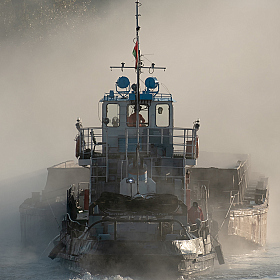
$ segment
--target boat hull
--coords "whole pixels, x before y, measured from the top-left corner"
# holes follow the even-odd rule
[[[256,244],[262,246],[266,245],[267,223],[267,216],[268,208],[265,204],[254,208],[231,210],[228,225],[228,235],[238,236],[239,237]]]
[[[138,275],[137,276],[156,274],[179,276],[180,275],[188,275],[201,272],[213,268],[214,264],[215,253],[211,251],[205,254],[205,247],[201,239],[196,239],[192,240],[179,240],[159,242],[142,242],[112,241],[94,242],[90,245],[85,243],[79,247],[82,252],[87,248],[92,247],[88,252],[77,256],[63,252],[57,255],[68,268],[77,272],[88,271],[94,274],[104,274],[111,275],[120,274],[124,276]],[[77,247],[77,244],[71,244]]]
[[[228,212],[226,209],[220,209],[220,211],[214,212],[212,215],[213,219],[211,225],[211,231],[214,236],[218,236],[219,242],[222,244],[224,253],[227,255],[239,253],[247,253],[253,250],[257,249],[266,245],[267,233],[267,226],[268,204],[263,204],[256,207],[252,207],[236,208]]]

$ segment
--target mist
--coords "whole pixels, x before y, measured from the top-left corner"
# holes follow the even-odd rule
[[[278,172],[280,148],[278,141],[280,136],[279,87],[279,34],[280,20],[279,15],[280,3],[275,0],[262,1],[258,0],[236,1],[211,0],[207,2],[198,0],[192,1],[143,0],[140,10],[140,48],[144,58],[144,65],[150,65],[150,60],[158,66],[166,66],[167,70],[154,73],[158,80],[172,93],[175,100],[175,127],[191,127],[194,120],[200,117],[201,127],[199,132],[201,149],[207,151],[251,154],[253,169],[270,177],[270,189],[269,240],[274,241],[277,237],[273,214],[279,211],[276,199],[279,194],[278,185],[279,177]],[[85,20],[74,14],[67,24],[45,26],[39,30],[26,30],[1,39],[0,116],[2,121],[1,138],[1,173],[0,180],[6,180],[49,167],[60,162],[74,158],[74,139],[76,134],[75,123],[77,116],[82,119],[84,126],[100,126],[98,115],[98,102],[105,92],[115,88],[115,82],[119,76],[126,75],[135,82],[135,75],[132,69],[123,73],[117,70],[111,71],[109,66],[126,62],[126,66],[135,64],[132,53],[135,30],[135,0],[122,1],[107,1],[100,14],[94,13]],[[1,185],[1,189],[14,186],[6,183]],[[26,186],[26,198],[30,196],[30,190]],[[149,75],[146,70],[142,75],[143,80]],[[166,91],[162,85],[161,90]]]

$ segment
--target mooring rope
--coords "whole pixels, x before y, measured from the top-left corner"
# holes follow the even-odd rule
[[[232,206],[235,199],[235,196],[239,194],[237,192],[232,198],[232,200],[229,207],[226,215],[217,233],[215,236],[215,240],[217,238],[218,234],[222,228],[225,222],[225,221],[227,218],[230,212]]]

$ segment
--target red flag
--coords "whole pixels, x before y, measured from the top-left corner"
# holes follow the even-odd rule
[[[138,41],[136,41],[136,43],[132,53],[133,53],[133,57],[134,56],[136,60],[135,61],[135,69],[137,69],[138,59]]]

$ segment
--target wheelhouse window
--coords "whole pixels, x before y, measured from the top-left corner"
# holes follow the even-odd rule
[[[107,104],[106,111],[106,118],[108,119],[108,123],[107,126],[110,127],[119,127],[120,123],[119,118],[119,104]]]
[[[170,119],[170,114],[169,105],[167,104],[157,104],[156,107],[156,126],[159,127],[168,127],[170,123],[169,121]]]
[[[139,126],[141,127],[145,127],[149,125],[149,107],[146,105],[140,105],[139,118]],[[135,105],[128,105],[127,110],[127,126],[132,127],[136,127],[136,121],[137,117],[136,114]]]

